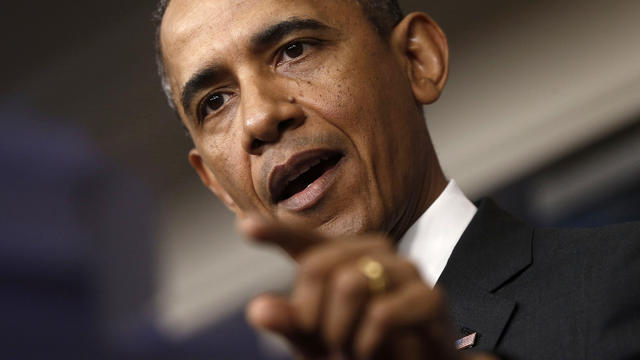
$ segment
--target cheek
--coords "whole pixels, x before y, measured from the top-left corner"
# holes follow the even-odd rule
[[[386,211],[385,203],[389,200],[385,193],[387,187],[384,183],[388,182],[387,176],[376,169],[377,164],[387,164],[383,154],[389,153],[389,143],[380,140],[380,134],[387,131],[384,124],[389,115],[384,107],[380,106],[382,90],[377,87],[384,80],[371,73],[355,72],[361,65],[353,62],[352,66],[326,71],[328,81],[321,83],[315,104],[322,117],[347,138],[353,149],[354,160],[349,180],[342,195],[348,198],[348,217],[337,217],[326,231],[331,233],[331,229],[338,229],[338,233],[346,229],[351,229],[357,232],[363,229],[382,230]]]
[[[233,147],[226,147],[218,145],[213,145],[209,145],[203,146],[205,159],[207,165],[212,171],[218,182],[223,188],[233,199],[240,208],[244,210],[248,209],[254,201],[251,198],[254,193],[251,178],[250,165],[246,156],[242,153],[238,151],[228,151]]]
[[[354,61],[341,61],[337,59],[328,63],[345,64],[343,65],[325,66],[320,68],[312,80],[303,83],[299,93],[322,117],[337,127],[351,135],[353,125],[357,125],[370,117],[371,106],[370,102],[372,98],[369,85],[370,81],[360,70],[361,65]]]

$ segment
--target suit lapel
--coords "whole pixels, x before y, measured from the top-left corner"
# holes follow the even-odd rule
[[[491,350],[495,348],[517,305],[514,301],[496,295],[496,291],[508,281],[516,276],[531,263],[531,245],[533,230],[497,207],[491,200],[483,200],[479,205],[477,213],[457,244],[437,284],[445,290],[450,302],[450,310],[460,329],[467,328],[479,334],[476,344],[476,349]]]

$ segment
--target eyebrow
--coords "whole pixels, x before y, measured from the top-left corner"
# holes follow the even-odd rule
[[[293,17],[272,25],[251,37],[251,47],[255,50],[272,46],[291,33],[306,30],[334,30],[330,26],[313,19],[308,19]]]
[[[250,42],[251,48],[255,52],[273,45],[280,41],[289,34],[304,30],[334,30],[333,28],[316,20],[294,17],[269,26],[251,37]],[[186,83],[183,88],[180,98],[182,106],[186,113],[195,95],[203,89],[216,82],[222,75],[224,71],[221,67],[213,65],[207,65],[206,67],[196,72]]]
[[[188,80],[183,89],[181,95],[181,104],[186,114],[195,95],[203,89],[214,83],[221,78],[224,71],[221,67],[213,65],[209,65],[198,71]]]

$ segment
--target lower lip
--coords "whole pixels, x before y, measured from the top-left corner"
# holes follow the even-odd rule
[[[326,193],[327,191],[335,181],[337,176],[337,167],[341,165],[342,159],[306,188],[300,192],[280,202],[279,206],[292,211],[302,211],[310,208],[319,202]]]

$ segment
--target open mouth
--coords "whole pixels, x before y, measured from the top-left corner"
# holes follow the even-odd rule
[[[329,186],[328,175],[335,168],[339,161],[343,158],[343,154],[339,152],[326,150],[313,150],[295,155],[285,164],[277,166],[272,172],[269,182],[270,192],[274,203],[288,203],[287,207],[298,208],[303,207],[321,195],[325,188]]]

